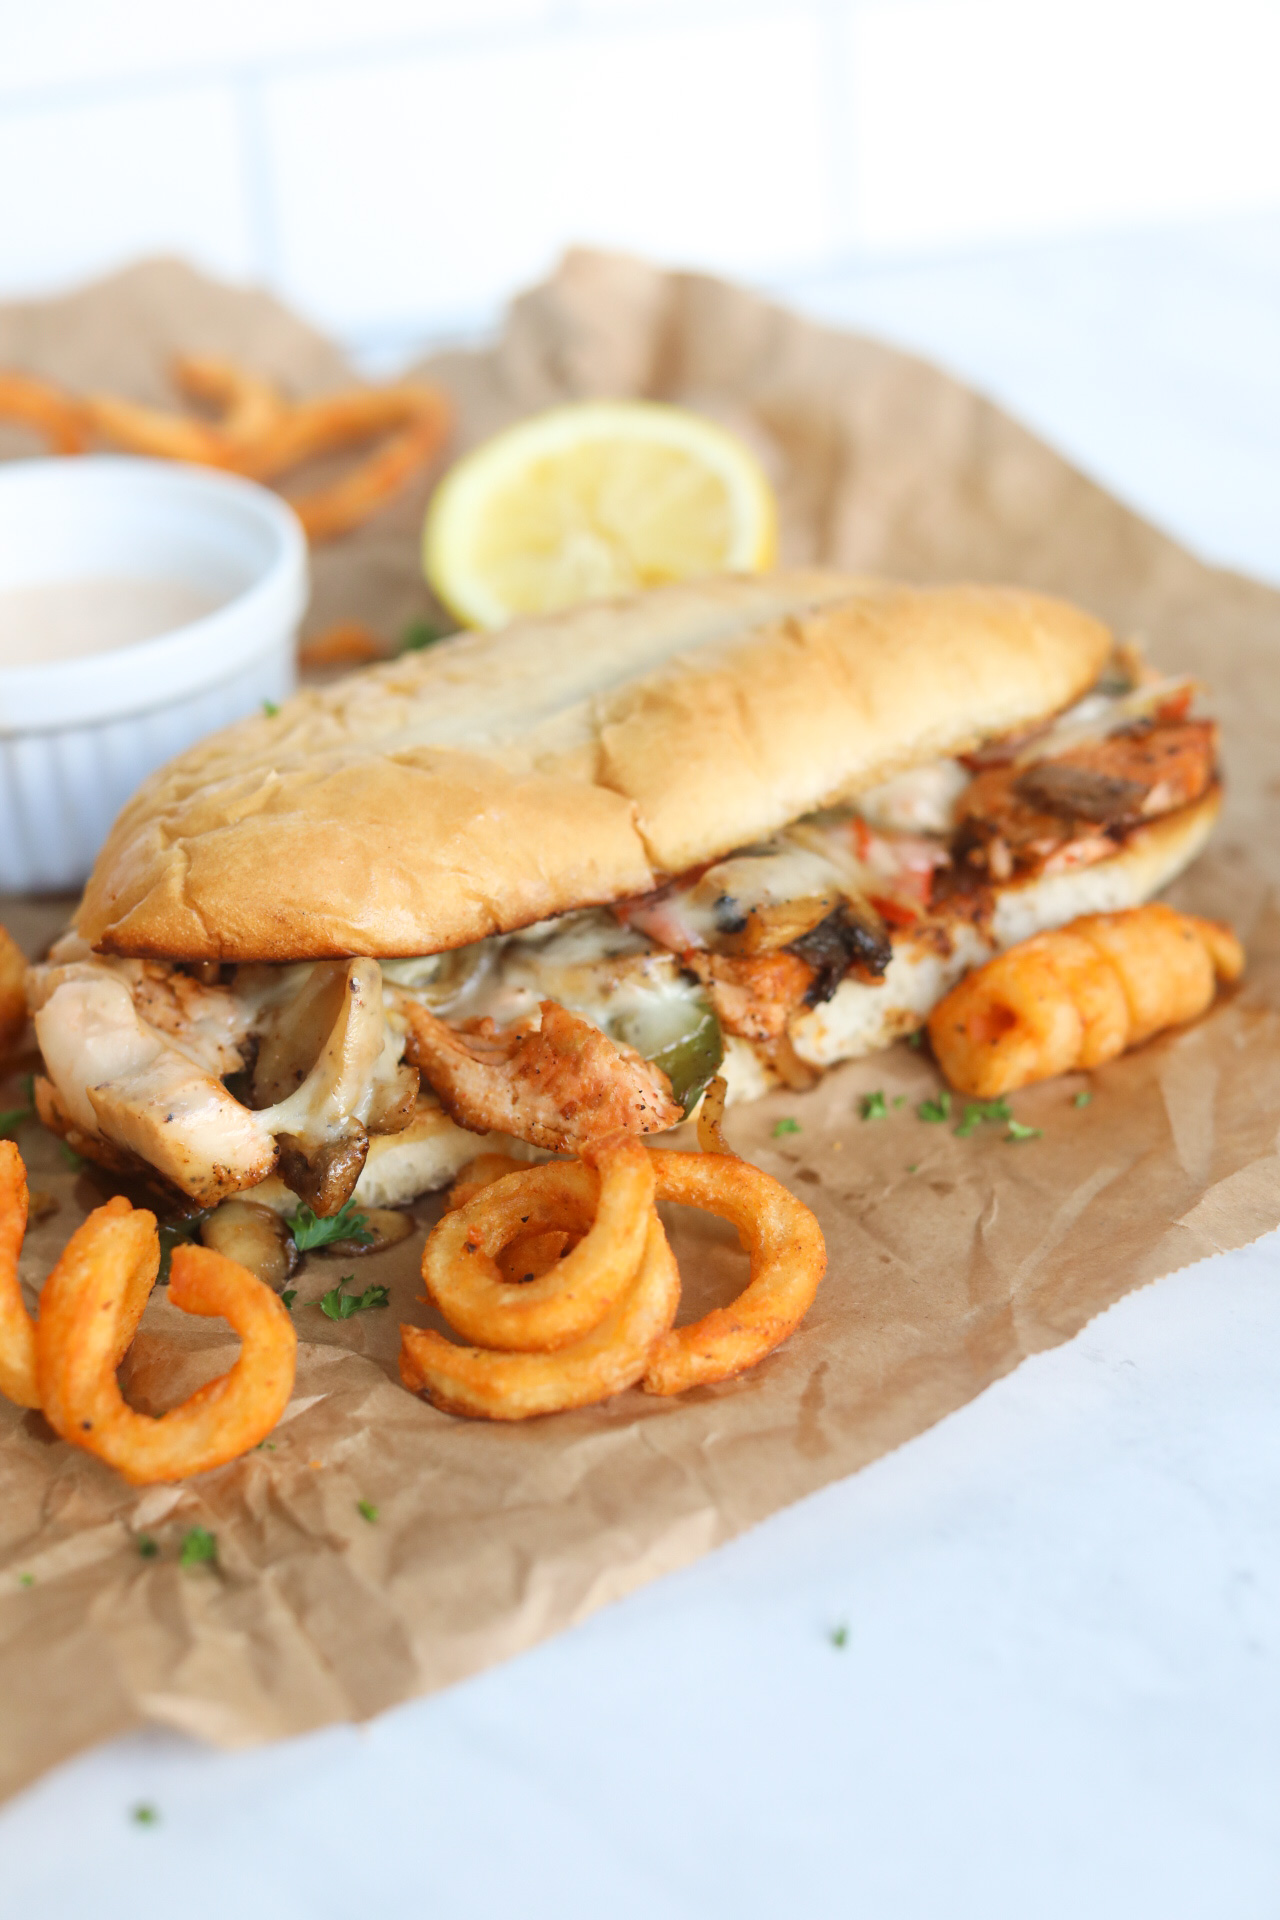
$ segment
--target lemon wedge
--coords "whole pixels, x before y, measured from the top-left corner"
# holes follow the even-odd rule
[[[455,465],[434,494],[423,530],[423,566],[436,595],[460,620],[473,627],[497,628],[518,615],[539,613],[706,573],[760,570],[773,562],[776,550],[776,506],[770,483],[753,453],[735,436],[700,415],[651,401],[582,402],[557,408],[516,424],[476,448]]]

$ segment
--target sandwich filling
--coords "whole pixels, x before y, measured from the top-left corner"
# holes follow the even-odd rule
[[[1216,786],[1216,728],[1191,714],[1194,686],[1153,676],[1121,651],[1121,666],[1073,708],[1032,733],[993,742],[971,757],[930,762],[637,897],[419,958],[228,966],[100,957],[73,931],[29,974],[28,990],[48,1077],[36,1084],[41,1116],[78,1151],[121,1170],[149,1170],[203,1206],[277,1176],[288,1191],[330,1215],[353,1193],[373,1146],[446,1115],[471,1133],[501,1132],[553,1150],[574,1150],[604,1128],[651,1134],[677,1124],[718,1070],[740,1098],[779,1080],[804,1085],[818,1069],[912,1030],[965,967],[1054,919],[1063,879],[1116,858],[1148,827],[1206,802]]]

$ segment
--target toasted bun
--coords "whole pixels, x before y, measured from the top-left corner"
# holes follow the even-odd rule
[[[1036,722],[1072,701],[1094,681],[1112,644],[1102,624],[1063,603],[1014,589],[973,586],[921,590],[813,571],[683,585],[458,639],[293,698],[274,716],[249,719],[201,744],[153,776],[121,815],[91,876],[77,924],[99,951],[174,959],[278,962],[359,954],[383,957],[440,951],[571,909],[646,892],[663,878],[773,832],[806,811],[879,782],[897,770]]]

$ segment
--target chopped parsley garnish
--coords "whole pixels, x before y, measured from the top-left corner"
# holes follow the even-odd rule
[[[359,1295],[343,1293],[343,1287],[354,1283],[355,1276],[349,1274],[342,1277],[336,1286],[327,1291],[318,1302],[321,1311],[332,1320],[343,1321],[362,1311],[387,1307],[389,1303],[389,1289],[384,1285],[372,1285]]]
[[[262,700],[262,711],[265,717],[272,718],[278,716],[280,709],[278,704],[268,699]]]
[[[910,1174],[915,1174],[918,1170],[918,1163],[912,1163],[907,1166],[906,1171]]]
[[[65,1162],[72,1171],[79,1171],[84,1165],[83,1157],[74,1152],[64,1141],[60,1140],[58,1144],[61,1155]]]
[[[924,1037],[923,1029],[918,1029],[907,1036],[907,1045],[914,1050],[919,1051],[923,1045]]]
[[[318,1217],[309,1206],[302,1205],[296,1214],[285,1218],[299,1252],[306,1252],[341,1241],[350,1241],[360,1245],[372,1244],[375,1236],[368,1229],[367,1216],[355,1210],[355,1199],[348,1199],[337,1213],[330,1217]]]
[[[925,1100],[919,1103],[916,1110],[919,1118],[925,1122],[935,1124],[945,1123],[950,1116],[952,1103],[950,1091],[943,1088],[935,1098]]]
[[[215,1533],[197,1526],[190,1529],[183,1535],[180,1546],[179,1563],[183,1568],[217,1562],[217,1546]]]
[[[1042,1129],[1026,1125],[1012,1118],[1009,1121],[1008,1131],[1005,1137],[1010,1142],[1024,1141],[1042,1137]]]
[[[280,1296],[282,1303],[287,1310],[291,1310],[293,1302],[296,1298],[298,1289],[294,1288],[284,1289]]]
[[[899,1108],[906,1104],[907,1095],[901,1094],[894,1097],[891,1103],[894,1109]]]
[[[772,1129],[772,1138],[779,1138],[800,1133],[802,1129],[800,1123],[792,1117],[786,1115],[775,1122]]]
[[[159,1554],[159,1546],[153,1536],[144,1533],[138,1536],[135,1544],[139,1556],[145,1559],[157,1558]]]
[[[958,1138],[968,1138],[982,1123],[995,1122],[1007,1122],[1013,1118],[1006,1099],[1000,1098],[988,1101],[972,1101],[966,1103],[961,1124],[954,1130]]]
[[[357,1503],[357,1510],[363,1519],[370,1524],[375,1523],[379,1517],[379,1509],[375,1504],[365,1499],[360,1499]]]
[[[1073,1100],[1073,1105],[1077,1108],[1082,1108],[1087,1106],[1091,1102],[1093,1095],[1091,1090],[1085,1089],[1076,1093]]]
[[[157,1808],[149,1803],[139,1803],[132,1808],[131,1817],[135,1824],[142,1826],[153,1826],[159,1823],[159,1814]]]
[[[8,1137],[20,1126],[34,1116],[34,1108],[29,1104],[22,1107],[0,1111],[0,1137]]]
[[[419,618],[410,623],[405,629],[401,641],[400,652],[420,651],[431,647],[446,637],[446,630],[437,626],[425,619]]]
[[[32,1588],[35,1584],[35,1576],[29,1572],[22,1572],[17,1575],[19,1585],[25,1588]]]
[[[888,1110],[884,1093],[879,1089],[863,1095],[859,1104],[860,1117],[865,1121],[887,1117]]]
[[[849,1630],[847,1624],[841,1623],[832,1629],[829,1636],[832,1646],[838,1649],[842,1649],[847,1645],[849,1638]]]

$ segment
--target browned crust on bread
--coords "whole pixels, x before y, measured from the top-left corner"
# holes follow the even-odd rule
[[[148,781],[120,817],[93,871],[78,918],[81,932],[101,951],[172,959],[276,962],[360,954],[382,957],[439,951],[568,910],[648,891],[666,874],[719,856],[826,802],[877,782],[900,768],[1038,721],[1072,701],[1093,682],[1112,644],[1102,624],[1063,603],[1019,590],[972,586],[919,590],[831,574],[797,573],[697,583],[470,636],[294,697],[276,716],[245,721],[184,754]]]

